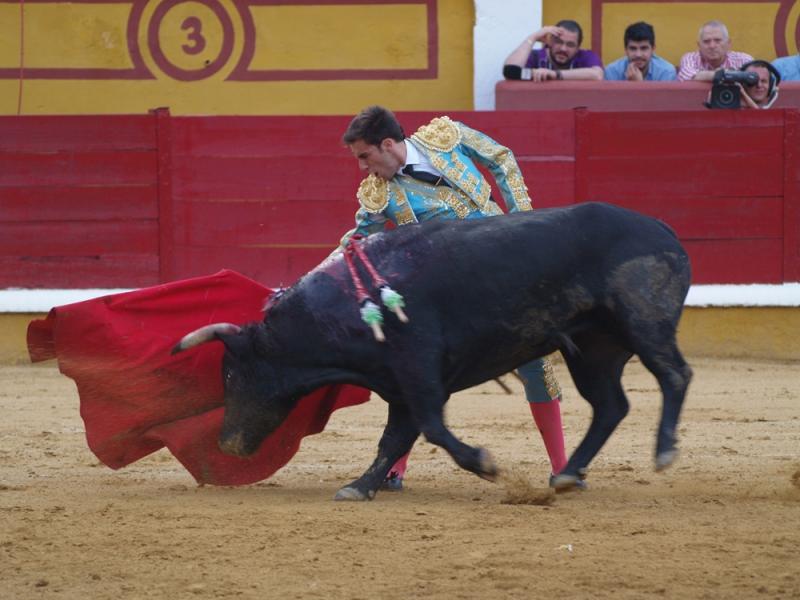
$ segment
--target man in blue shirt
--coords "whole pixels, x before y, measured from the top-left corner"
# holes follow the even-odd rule
[[[777,69],[781,76],[781,81],[800,81],[800,54],[779,58],[778,58],[771,63]]]
[[[676,79],[676,70],[672,64],[654,54],[655,46],[655,35],[653,27],[649,24],[644,22],[637,22],[627,27],[624,36],[625,56],[609,64],[605,69],[605,80],[632,81],[671,81]]]

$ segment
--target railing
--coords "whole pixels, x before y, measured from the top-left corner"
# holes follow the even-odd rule
[[[558,110],[582,107],[592,111],[662,111],[705,110],[704,103],[708,98],[711,83],[695,82],[673,82],[579,81],[535,83],[527,81],[501,81],[495,86],[496,110]],[[771,108],[800,108],[800,82],[784,82],[779,87],[778,98]]]

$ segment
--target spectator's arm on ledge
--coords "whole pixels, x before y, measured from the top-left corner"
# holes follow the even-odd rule
[[[691,80],[698,81],[712,81],[716,72],[717,71],[698,71]]]

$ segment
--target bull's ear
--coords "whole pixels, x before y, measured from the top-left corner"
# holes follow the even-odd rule
[[[217,323],[202,327],[186,335],[172,348],[171,353],[173,355],[177,353],[190,348],[210,341],[217,340],[225,341],[224,337],[230,336],[240,333],[242,329],[238,326],[230,323]]]

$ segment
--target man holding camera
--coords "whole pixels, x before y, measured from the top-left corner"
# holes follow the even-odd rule
[[[580,48],[583,38],[582,29],[577,22],[570,20],[561,20],[554,26],[545,26],[529,36],[508,56],[504,64],[503,74],[506,79],[521,79],[542,82],[557,80],[603,80],[603,68],[602,61],[593,51]],[[536,42],[544,44],[542,48],[533,49]]]
[[[706,105],[709,108],[736,109],[740,108],[765,109],[770,108],[778,98],[778,89],[781,79],[779,72],[768,62],[763,60],[755,60],[744,64],[739,71],[721,69],[715,72],[712,85]]]
[[[748,82],[741,84],[742,98],[746,106],[755,109],[765,109],[770,108],[777,98],[778,94],[778,86],[781,80],[780,73],[766,61],[756,60],[744,65],[742,69],[743,73],[753,73],[759,78],[754,83]]]
[[[681,58],[679,71],[677,77],[678,81],[713,81],[716,70],[738,70],[746,63],[753,61],[753,57],[745,53],[730,50],[731,42],[726,25],[718,21],[709,21],[700,28],[697,45],[698,51],[687,53]]]

